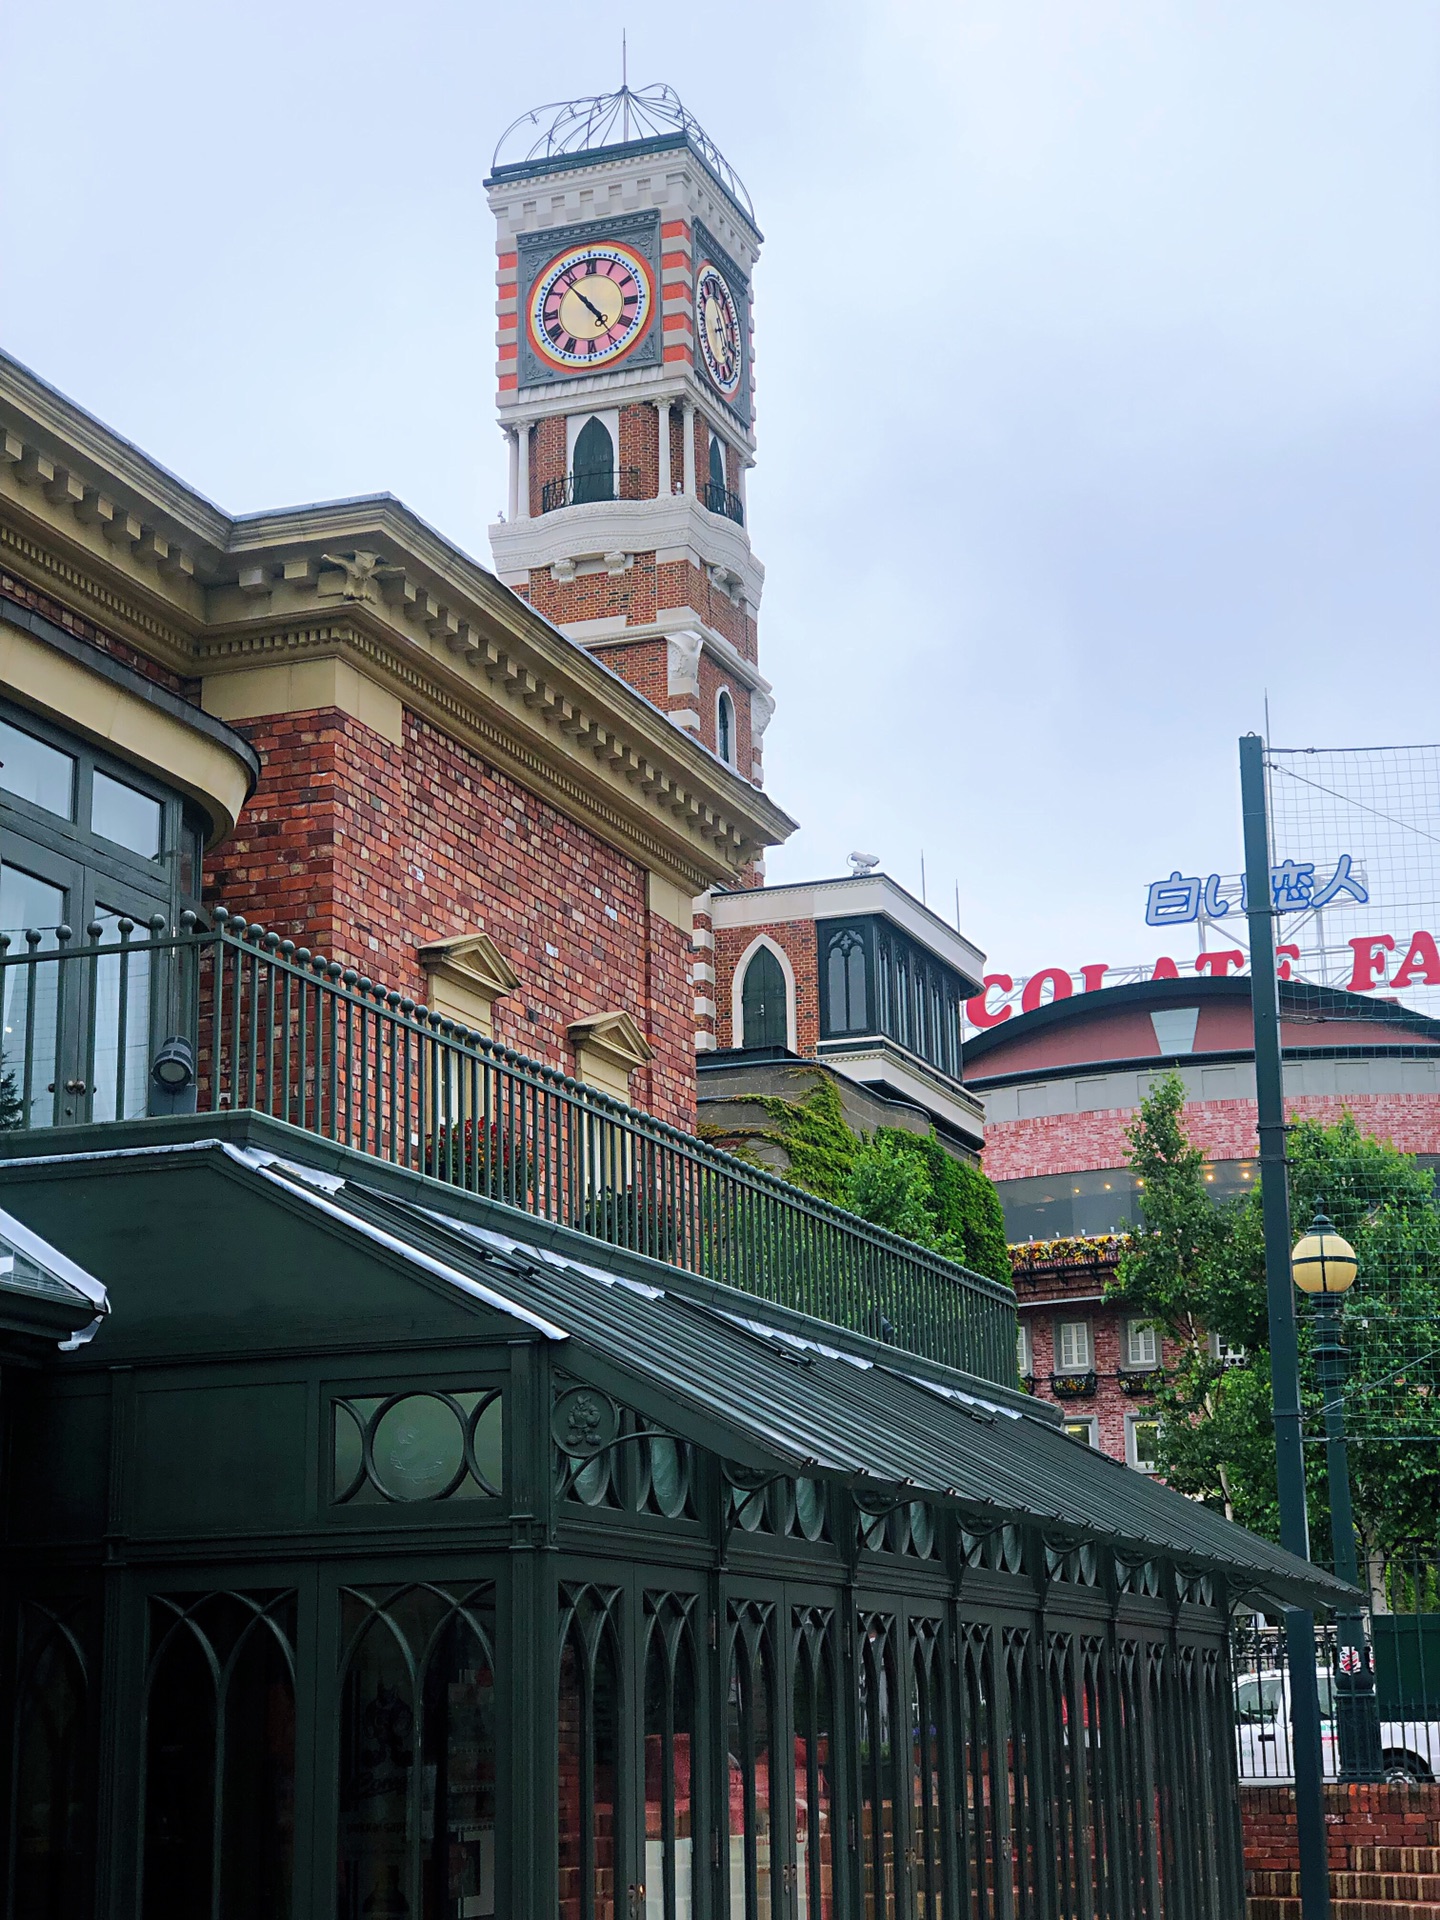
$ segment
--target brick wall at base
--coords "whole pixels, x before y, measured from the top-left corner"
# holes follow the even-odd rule
[[[521,977],[521,987],[495,1004],[496,1037],[521,1052],[573,1072],[565,1027],[585,1012],[628,1010],[655,1047],[655,1059],[631,1078],[632,1100],[676,1126],[693,1128],[695,1079],[688,934],[648,911],[646,872],[408,710],[400,747],[335,709],[266,718],[245,727],[265,762],[262,780],[232,835],[206,866],[210,894],[231,908],[423,1001],[426,981],[415,956],[418,945],[482,929],[493,937]]]
[[[1332,1872],[1347,1870],[1351,1846],[1418,1847],[1440,1844],[1440,1781],[1421,1784],[1327,1784],[1323,1790],[1329,1862]],[[1294,1787],[1241,1783],[1240,1806],[1246,1871],[1299,1871]]]

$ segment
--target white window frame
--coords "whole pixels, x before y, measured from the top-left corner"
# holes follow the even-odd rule
[[[1127,1464],[1135,1470],[1151,1474],[1157,1470],[1154,1464],[1144,1465],[1139,1461],[1135,1430],[1142,1425],[1156,1428],[1158,1437],[1158,1421],[1152,1413],[1127,1414],[1125,1422],[1125,1443]]]
[[[1083,1426],[1086,1430],[1083,1442],[1092,1448],[1098,1448],[1097,1422],[1095,1416],[1073,1416],[1067,1415],[1061,1425],[1067,1430]]]
[[[1129,1370],[1147,1372],[1157,1370],[1161,1363],[1161,1344],[1159,1328],[1153,1320],[1140,1317],[1125,1320],[1126,1364]],[[1136,1356],[1136,1336],[1143,1333],[1148,1334],[1151,1350],[1149,1358]]]
[[[793,966],[783,947],[770,937],[760,934],[753,939],[737,961],[731,979],[731,1046],[739,1050],[743,1045],[743,981],[750,960],[759,947],[768,947],[779,962],[785,982],[786,1002],[786,1044],[790,1053],[797,1053],[796,984]]]
[[[1019,1374],[1023,1379],[1033,1376],[1034,1364],[1033,1338],[1029,1322],[1023,1319],[1017,1319],[1017,1366]]]
[[[717,690],[715,701],[715,734],[717,758],[733,770],[738,769],[738,704],[731,688],[726,683]],[[722,700],[729,700],[731,715],[731,751],[728,759],[720,750],[721,733],[719,717]]]
[[[1211,1358],[1228,1365],[1242,1364],[1248,1355],[1243,1345],[1238,1346],[1229,1344],[1217,1333],[1211,1332],[1208,1337],[1208,1348]]]
[[[1094,1363],[1094,1344],[1091,1324],[1088,1319],[1057,1320],[1055,1328],[1055,1349],[1054,1372],[1063,1376],[1084,1374],[1092,1370]],[[1066,1332],[1074,1328],[1082,1328],[1084,1335],[1084,1360],[1066,1360],[1065,1355]]]
[[[599,419],[609,432],[614,453],[612,474],[615,478],[615,492],[618,500],[619,491],[618,478],[621,465],[620,412],[617,408],[597,408],[566,416],[567,447],[566,458],[566,475],[573,475],[575,447],[579,434],[592,418]]]

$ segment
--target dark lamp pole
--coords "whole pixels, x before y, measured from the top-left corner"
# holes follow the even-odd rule
[[[1292,1271],[1297,1288],[1311,1298],[1317,1371],[1323,1397],[1334,1573],[1353,1586],[1359,1586],[1358,1558],[1353,1519],[1343,1401],[1347,1357],[1340,1325],[1341,1302],[1359,1271],[1354,1250],[1321,1212],[1311,1226],[1292,1251]],[[1351,1608],[1336,1613],[1338,1660],[1334,1681],[1341,1778],[1376,1781],[1384,1775],[1373,1666],[1362,1611]]]
[[[1275,963],[1274,902],[1263,739],[1251,733],[1239,741],[1263,1226],[1281,1545],[1301,1559],[1310,1558],[1303,1457],[1297,1322],[1293,1284],[1278,984]],[[1302,1920],[1331,1920],[1314,1618],[1309,1608],[1284,1608]]]

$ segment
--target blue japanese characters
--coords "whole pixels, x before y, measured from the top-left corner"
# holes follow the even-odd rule
[[[1152,927],[1170,927],[1223,918],[1232,911],[1248,912],[1248,895],[1244,878],[1184,876],[1176,869],[1167,879],[1153,882],[1148,889],[1145,922]],[[1328,880],[1318,881],[1316,863],[1287,860],[1271,868],[1272,901],[1276,911],[1283,914],[1318,911],[1344,895],[1359,905],[1369,902],[1363,871],[1356,870],[1350,853],[1340,855]]]

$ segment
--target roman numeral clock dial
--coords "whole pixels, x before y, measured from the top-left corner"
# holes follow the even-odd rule
[[[734,401],[740,387],[743,365],[741,325],[735,300],[724,277],[712,263],[704,262],[696,275],[696,328],[702,360],[711,380],[725,398]]]
[[[616,242],[568,249],[553,259],[538,276],[529,301],[528,324],[532,348],[548,364],[572,372],[614,363],[641,339],[654,303],[649,267],[639,254]]]

